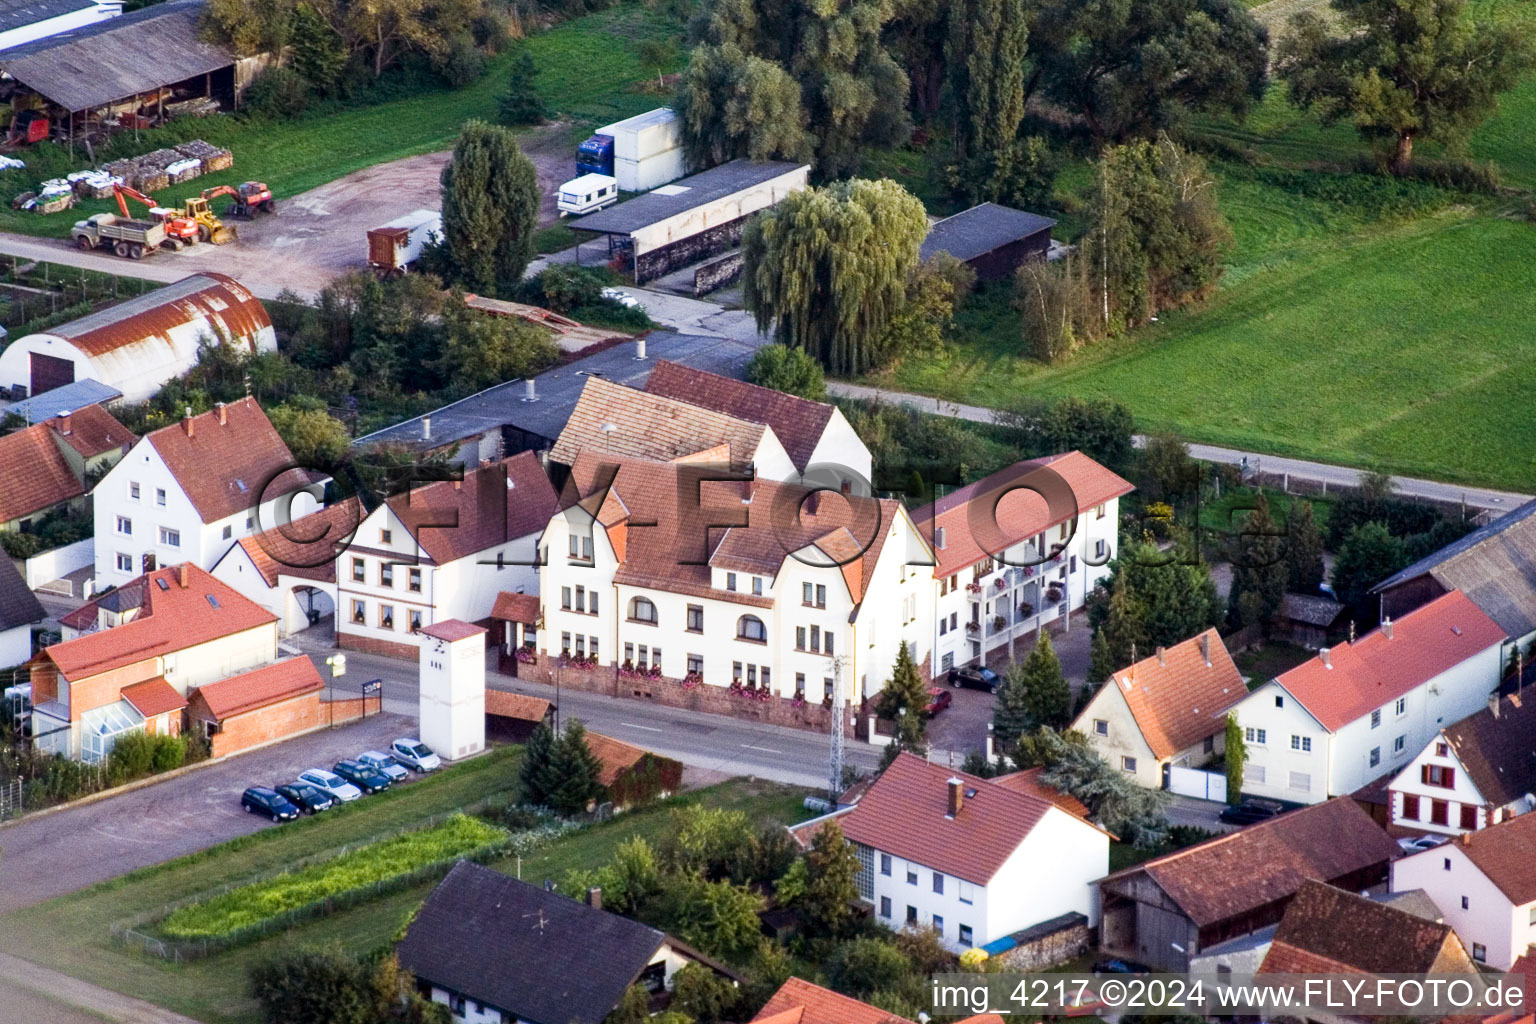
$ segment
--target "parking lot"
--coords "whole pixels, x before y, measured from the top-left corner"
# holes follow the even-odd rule
[[[0,913],[32,905],[137,868],[169,860],[272,825],[266,818],[241,812],[240,797],[247,786],[287,783],[308,767],[325,767],[369,749],[384,750],[394,738],[415,735],[415,719],[385,713],[333,730],[322,730],[91,803],[15,821],[0,828]]]

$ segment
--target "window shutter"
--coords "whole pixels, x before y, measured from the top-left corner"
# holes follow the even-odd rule
[[[1430,784],[1430,766],[1426,764],[1427,765],[1421,765],[1421,783],[1426,785]]]
[[[1442,768],[1444,782],[1443,783],[1446,788],[1454,788],[1455,782],[1455,768]]]

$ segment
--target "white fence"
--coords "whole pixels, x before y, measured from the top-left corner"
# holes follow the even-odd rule
[[[1224,774],[1175,766],[1169,766],[1167,789],[1174,794],[1201,799],[1222,802],[1226,802],[1227,784]]]
[[[25,560],[24,575],[29,589],[35,589],[85,567],[93,565],[94,557],[94,538],[87,537],[71,544],[45,551]],[[67,596],[82,596],[74,593]]]

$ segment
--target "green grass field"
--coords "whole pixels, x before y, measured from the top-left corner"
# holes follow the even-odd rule
[[[132,950],[109,937],[109,923],[161,906],[169,900],[283,865],[300,857],[415,822],[515,786],[521,748],[501,748],[491,756],[312,819],[279,827],[30,908],[0,917],[0,948],[88,981],[142,998],[211,1024],[256,1024],[258,1009],[245,990],[249,967],[297,945],[335,943],[360,953],[386,946],[433,886],[428,882],[201,960],[175,965]],[[808,816],[801,805],[805,792],[764,782],[732,780],[562,837],[529,856],[498,861],[491,867],[536,883],[607,864],[617,843],[637,834],[657,842],[669,825],[669,808],[686,799],[744,811],[756,822],[794,823]]]

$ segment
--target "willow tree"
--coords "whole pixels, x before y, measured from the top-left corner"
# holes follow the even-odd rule
[[[778,340],[813,354],[833,373],[856,374],[870,365],[872,350],[891,319],[905,304],[908,278],[917,266],[919,249],[928,227],[923,203],[891,180],[851,179],[796,192],[749,224],[742,239],[744,300],[762,332],[772,327]]]

